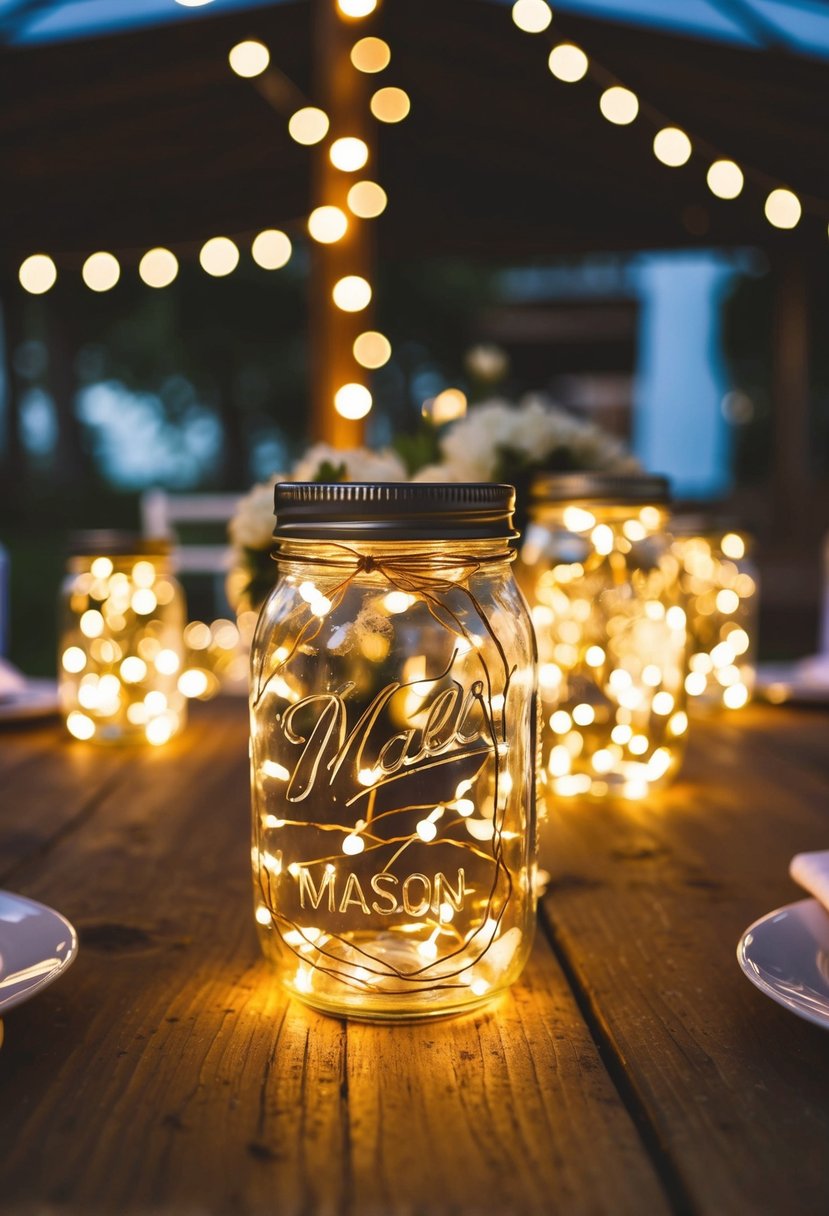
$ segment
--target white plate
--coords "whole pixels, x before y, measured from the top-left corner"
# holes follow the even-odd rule
[[[767,914],[750,926],[742,936],[737,949],[738,962],[747,977],[765,994],[797,1015],[829,1030],[829,913],[816,899],[802,900]]]
[[[59,710],[57,686],[55,680],[39,679],[29,679],[22,691],[0,700],[0,723],[10,723],[55,715]]]
[[[78,947],[77,936],[73,927],[63,916],[46,906],[18,895],[0,891],[0,1014],[31,997],[54,981],[76,958]]]

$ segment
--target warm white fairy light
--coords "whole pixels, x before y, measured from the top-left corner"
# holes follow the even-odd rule
[[[334,140],[329,149],[329,157],[333,166],[344,172],[354,172],[360,169],[367,163],[369,154],[368,147],[365,141],[357,137],[345,136]]]
[[[532,34],[540,33],[548,28],[552,20],[552,11],[546,0],[515,0],[512,9],[512,20],[517,27],[524,32]]]
[[[328,116],[322,109],[312,106],[307,106],[301,108],[292,114],[289,120],[288,127],[289,133],[296,142],[305,146],[312,146],[322,141],[328,133],[330,124]]]
[[[653,148],[654,154],[659,161],[669,167],[679,167],[685,164],[690,158],[692,151],[691,141],[685,132],[676,127],[669,126],[658,131],[653,140]]]
[[[199,262],[205,272],[213,277],[225,277],[235,270],[239,261],[239,250],[235,243],[227,237],[219,236],[210,239],[204,243],[199,254]]]
[[[178,260],[173,252],[163,247],[157,247],[147,251],[142,257],[139,263],[139,276],[146,285],[156,289],[160,289],[170,285],[177,276],[179,268]]]
[[[353,354],[357,363],[368,369],[374,369],[384,366],[391,356],[392,350],[390,342],[382,333],[375,331],[366,331],[358,335],[353,344]]]
[[[372,396],[369,390],[363,385],[356,383],[349,383],[340,387],[334,394],[334,405],[337,412],[342,417],[349,420],[358,420],[366,416],[372,408]]]
[[[288,263],[292,254],[292,244],[286,233],[277,229],[268,229],[259,233],[252,242],[251,253],[254,261],[262,268],[268,270],[275,270],[280,269]]]
[[[340,240],[346,233],[348,229],[348,219],[345,213],[338,207],[330,205],[316,207],[310,214],[307,223],[308,230],[313,239],[322,244],[333,244]]]
[[[350,53],[351,62],[356,69],[367,74],[373,74],[383,71],[391,61],[391,52],[389,46],[383,39],[375,37],[364,37],[355,43]]]
[[[390,124],[398,123],[406,118],[410,112],[411,102],[407,93],[399,87],[385,87],[376,91],[370,99],[370,109],[375,118],[379,121]]]
[[[332,290],[332,297],[336,306],[345,312],[358,312],[364,310],[370,302],[372,297],[372,288],[366,279],[357,275],[347,275],[337,281]]]
[[[802,214],[802,207],[797,195],[787,188],[778,188],[770,192],[765,201],[764,212],[769,223],[778,228],[786,230],[793,229],[798,223]]]
[[[635,93],[623,86],[612,86],[605,90],[600,97],[599,104],[601,113],[607,120],[616,125],[630,125],[636,118],[639,111],[639,102]]]
[[[230,51],[228,57],[230,66],[234,73],[243,78],[252,78],[262,74],[270,64],[270,54],[268,48],[261,42],[257,40],[245,40],[235,45]]]
[[[82,277],[84,282],[89,289],[101,293],[112,289],[117,283],[120,277],[120,265],[117,259],[111,253],[100,251],[89,256],[85,261],[82,268]]]
[[[455,388],[447,388],[423,404],[422,410],[423,416],[427,418],[436,426],[442,425],[466,416],[468,402],[466,395],[462,390]]]
[[[57,268],[52,258],[45,254],[35,254],[26,258],[19,267],[18,276],[21,286],[30,294],[39,295],[49,291],[55,284],[57,277]]]
[[[561,43],[552,49],[548,58],[549,69],[556,78],[567,83],[575,83],[584,78],[588,69],[588,59],[585,53],[577,46],[571,43]]]
[[[721,199],[730,200],[739,196],[744,186],[744,176],[739,166],[733,160],[722,158],[714,161],[709,167],[706,177],[708,187],[715,196]]]
[[[378,183],[368,180],[355,182],[350,188],[347,195],[347,204],[352,213],[357,217],[365,219],[376,218],[385,210],[388,201],[387,194]]]

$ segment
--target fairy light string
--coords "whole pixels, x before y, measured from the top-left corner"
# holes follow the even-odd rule
[[[346,576],[325,591],[326,611],[319,616],[308,603],[309,618],[301,625],[290,647],[277,650],[275,668],[265,671],[264,660],[255,680],[254,707],[296,656],[320,636],[325,617],[339,609],[355,581],[380,575],[385,586],[422,602],[443,631],[448,630],[459,640],[444,670],[431,678],[423,675],[395,686],[395,692],[447,678],[459,654],[474,654],[482,672],[481,689],[474,695],[484,728],[484,747],[462,753],[462,763],[474,765],[456,791],[455,806],[421,802],[391,809],[353,823],[327,823],[279,818],[278,826],[328,833],[341,832],[345,841],[356,833],[369,844],[358,851],[360,855],[393,849],[380,874],[387,874],[410,845],[454,848],[492,866],[492,878],[473,931],[461,934],[438,908],[437,921],[421,955],[423,964],[407,971],[387,957],[378,957],[347,934],[306,928],[281,910],[276,886],[283,869],[281,858],[276,866],[265,845],[261,816],[257,824],[259,895],[284,947],[300,962],[362,992],[379,990],[373,985],[386,979],[402,983],[402,989],[381,988],[385,995],[405,995],[406,991],[469,987],[462,975],[482,962],[498,937],[513,891],[513,877],[504,858],[504,827],[511,789],[501,768],[507,745],[506,722],[510,683],[515,672],[484,608],[469,583],[488,564],[513,560],[514,551],[492,555],[431,553],[370,555],[335,543],[338,556],[328,557],[280,552],[277,558],[300,569],[305,566],[344,571]],[[491,852],[484,851],[480,842],[456,839],[447,834],[467,825],[469,812],[461,808],[458,792],[472,789],[492,758],[493,791]],[[422,820],[413,831],[388,837],[378,834],[378,824],[393,817],[429,809],[440,819],[455,809],[455,821],[443,825],[440,835],[421,834]],[[338,853],[327,853],[289,865],[288,872],[315,866],[321,874],[343,857]],[[494,648],[500,672],[497,680],[470,626],[479,623]],[[377,791],[397,779],[394,774],[385,782],[376,780],[346,801],[347,807],[366,797],[372,808]],[[415,770],[457,762],[458,752],[437,753],[435,760]],[[456,939],[451,951],[438,952],[434,942],[441,933]],[[448,603],[449,595],[461,594],[470,614]],[[355,963],[335,950],[334,943],[348,956],[360,956],[362,976],[355,973]],[[327,767],[340,763],[335,756]]]

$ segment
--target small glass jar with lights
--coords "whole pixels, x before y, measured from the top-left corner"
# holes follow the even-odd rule
[[[534,928],[536,710],[534,646],[530,615],[513,578],[512,487],[486,484],[277,484],[275,534],[280,577],[260,616],[251,652],[251,759],[255,917],[263,949],[287,990],[319,1011],[366,1020],[420,1019],[468,1010],[490,1000],[518,977],[528,957]]]
[[[142,742],[161,746],[182,729],[186,718],[186,695],[182,688],[186,610],[183,592],[171,571],[168,544],[121,533],[102,532],[76,535],[61,591],[58,665],[60,702],[67,729],[74,738],[102,743]]]
[[[753,543],[750,535],[743,529],[694,515],[682,515],[672,520],[673,548],[681,567],[681,579],[687,602],[690,657],[690,670],[685,682],[690,705],[712,708],[740,709],[749,702],[754,688],[759,592],[758,572],[752,556]]]
[[[557,797],[622,797],[635,800],[669,781],[681,765],[688,722],[685,707],[685,679],[687,674],[686,619],[680,582],[680,566],[667,534],[669,487],[665,478],[643,475],[592,473],[540,475],[530,490],[530,521],[520,553],[517,577],[529,601],[537,634],[542,712],[542,760],[547,787]]]

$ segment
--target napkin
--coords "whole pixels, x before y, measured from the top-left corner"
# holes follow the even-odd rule
[[[791,877],[817,899],[829,910],[829,850],[796,854],[791,861],[789,871]]]
[[[8,700],[23,693],[26,688],[26,679],[20,672],[4,659],[0,658],[0,701]]]

